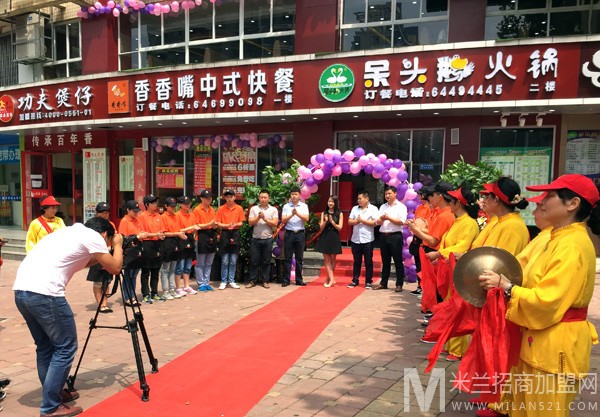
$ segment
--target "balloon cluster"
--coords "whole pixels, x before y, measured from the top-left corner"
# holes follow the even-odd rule
[[[119,17],[121,13],[126,15],[132,12],[136,12],[146,14],[152,14],[159,17],[162,14],[166,15],[171,12],[178,13],[180,9],[187,10],[191,10],[198,6],[202,5],[202,0],[184,0],[180,2],[176,0],[163,2],[147,3],[141,0],[125,0],[118,4],[114,0],[110,0],[104,3],[97,0],[92,6],[82,6],[77,13],[78,17],[84,19],[105,14],[111,14],[115,17]],[[221,0],[208,0],[212,3],[216,2],[220,4]]]
[[[320,183],[342,174],[358,175],[362,172],[372,176],[397,189],[397,198],[407,207],[409,220],[414,218],[414,210],[420,203],[417,192],[423,185],[418,182],[411,184],[407,182],[408,176],[405,165],[401,160],[388,158],[385,154],[375,155],[371,153],[367,153],[361,147],[343,152],[336,149],[327,149],[322,153],[313,155],[308,166],[301,165],[298,169],[298,174],[302,184],[300,193],[302,198],[306,199],[316,192]],[[404,241],[403,254],[405,274],[409,282],[415,282],[417,278],[413,256],[407,251],[413,237],[408,228],[404,225],[403,230]]]
[[[222,147],[241,147],[260,148],[277,146],[282,149],[285,149],[287,145],[287,136],[276,134],[268,138],[263,138],[259,139],[257,133],[246,133],[236,136],[232,134],[222,135],[215,135],[205,138],[189,136],[176,136],[172,138],[152,138],[151,145],[157,153],[161,153],[166,146],[178,151],[182,151],[191,147],[200,145],[209,146],[215,149]]]

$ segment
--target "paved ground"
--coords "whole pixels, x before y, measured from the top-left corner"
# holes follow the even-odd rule
[[[389,291],[365,291],[337,317],[249,414],[254,417],[354,416],[371,417],[410,415],[434,416],[440,414],[440,396],[447,404],[443,417],[475,414],[471,412],[456,411],[457,406],[464,407],[467,396],[451,390],[451,376],[458,365],[441,360],[437,365],[446,369],[445,395],[435,392],[432,404],[421,411],[413,389],[406,405],[404,399],[404,368],[417,368],[425,385],[430,376],[421,374],[430,346],[418,342],[422,332],[416,298],[408,293],[416,284],[410,284],[402,294]],[[288,292],[311,290],[292,286],[284,288],[275,284],[269,289],[259,288],[216,291],[143,307],[144,317],[152,347],[161,364],[165,364],[238,320]],[[6,261],[0,270],[0,344],[0,373],[13,379],[1,416],[39,416],[40,391],[35,368],[34,346],[28,331],[14,305],[11,288],[18,265],[18,261]],[[138,381],[130,336],[125,331],[96,329],[93,333],[76,384],[82,395],[77,404],[86,408]],[[75,313],[81,346],[88,332],[88,323],[95,310],[91,285],[80,272],[68,286],[68,298]],[[120,301],[110,302],[116,313],[100,316],[100,324],[124,324]],[[591,320],[600,328],[600,289],[597,289],[590,311]],[[597,344],[593,351],[591,372],[597,372],[600,365],[600,350]],[[586,391],[582,399],[598,405],[600,397],[596,392]],[[597,416],[597,410],[574,412],[574,416]],[[338,284],[332,291],[354,291]],[[267,340],[264,349],[280,349],[285,347],[268,345]],[[235,398],[234,392],[223,398]],[[403,412],[405,406],[409,406],[408,413]]]

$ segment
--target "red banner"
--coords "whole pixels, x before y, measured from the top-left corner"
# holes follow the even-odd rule
[[[201,191],[206,189],[211,190],[212,186],[212,148],[209,146],[200,145],[195,148],[194,161],[194,194],[199,195]]]

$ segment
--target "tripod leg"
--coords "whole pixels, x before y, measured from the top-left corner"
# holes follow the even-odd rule
[[[89,330],[74,373],[67,378],[67,389],[71,392],[75,391],[74,384],[87,347],[89,341],[91,337],[92,332],[97,326],[97,320],[100,312],[101,306],[106,296],[105,292],[103,291],[101,299],[94,316],[89,323]]]
[[[138,336],[138,326],[136,320],[132,320],[128,322],[128,330],[131,335],[138,374],[138,376],[140,383],[140,388],[142,392],[141,400],[145,402],[149,400],[149,394],[150,388],[146,381],[145,373],[142,359],[140,346]]]
[[[144,323],[143,316],[140,309],[140,311],[134,313],[134,317],[139,326],[149,358],[150,362],[152,366],[152,373],[158,373],[158,361],[154,355],[151,347]]]

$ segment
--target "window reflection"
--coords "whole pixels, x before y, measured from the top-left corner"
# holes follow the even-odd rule
[[[140,30],[140,43],[142,47],[158,46],[162,44],[161,35],[161,30],[162,16],[157,16],[150,14],[139,14]]]

